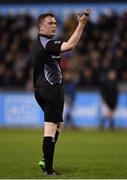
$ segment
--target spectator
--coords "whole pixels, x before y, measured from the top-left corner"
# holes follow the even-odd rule
[[[100,128],[104,128],[106,124],[105,125],[107,119],[109,122],[109,127],[110,129],[114,129],[115,127],[114,117],[117,105],[118,99],[118,90],[116,78],[117,79],[116,71],[112,69],[110,70],[109,70],[102,75],[104,76],[100,76],[100,91],[102,98],[102,107],[104,107],[104,109],[102,117],[100,121]]]
[[[62,58],[67,60],[62,65],[64,71],[70,66],[79,69],[79,82],[77,86],[86,87],[89,85],[90,87],[94,86],[98,86],[99,82],[99,76],[101,76],[101,70],[105,65],[105,72],[108,65],[107,69],[115,69],[116,73],[118,74],[117,78],[117,82],[126,83],[127,79],[127,52],[126,54],[127,46],[127,35],[126,31],[127,27],[127,11],[119,15],[114,12],[110,12],[108,15],[101,14],[97,22],[92,22],[89,21],[78,46],[75,50],[73,57],[71,54],[67,53],[66,57]],[[4,88],[5,87],[17,87],[13,80],[17,78],[17,72],[19,69],[21,78],[17,81],[21,81],[20,88],[27,88],[27,83],[29,83],[31,78],[29,58],[33,41],[37,30],[35,24],[35,19],[31,15],[27,13],[17,14],[16,16],[11,14],[4,15],[0,14],[0,63],[2,66],[0,74],[0,87]],[[77,23],[75,16],[72,14],[70,14],[63,24],[60,16],[57,17],[59,21],[59,27],[65,30],[62,35],[58,33],[59,36],[68,38],[73,32],[73,30]],[[86,66],[88,60],[91,64],[90,67]]]

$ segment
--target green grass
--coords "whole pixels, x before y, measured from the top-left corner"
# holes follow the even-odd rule
[[[123,178],[127,178],[127,131],[105,131],[101,132],[93,130],[89,131],[81,130],[64,130],[61,135],[57,144],[55,154],[54,166],[56,170],[62,174],[59,178],[79,178],[108,179],[115,178],[119,179]],[[38,166],[38,162],[41,156],[41,148],[42,134],[41,129],[7,129],[2,128],[0,131],[0,178],[10,178],[12,179],[17,178],[36,179],[40,179],[47,178],[43,174],[41,170]]]

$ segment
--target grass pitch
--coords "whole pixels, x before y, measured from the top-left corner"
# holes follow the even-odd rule
[[[57,142],[55,154],[54,166],[57,171],[61,173],[61,176],[55,178],[63,179],[66,178],[81,178],[85,179],[89,178],[96,179],[109,179],[118,178],[116,179],[127,178],[127,131],[97,131],[75,130],[64,130],[59,138],[59,141]],[[38,167],[38,162],[41,158],[41,152],[42,134],[41,129],[13,129],[1,128],[0,131],[0,178],[21,179],[19,178],[32,179],[40,179],[47,178],[43,174],[39,166]]]

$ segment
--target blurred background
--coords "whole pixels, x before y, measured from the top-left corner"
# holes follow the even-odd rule
[[[44,177],[42,171],[38,166],[38,162],[41,158],[41,151],[43,131],[41,127],[43,126],[43,114],[34,97],[33,92],[31,61],[31,52],[34,40],[37,36],[36,21],[40,13],[53,12],[56,16],[58,26],[56,39],[61,39],[65,41],[70,37],[77,25],[76,13],[83,11],[86,8],[91,8],[92,12],[88,22],[85,27],[80,42],[74,51],[70,51],[62,54],[61,67],[63,72],[63,76],[65,88],[65,101],[64,114],[65,128],[61,135],[57,144],[54,165],[55,169],[62,174],[58,179],[88,179],[127,179],[127,97],[127,2],[124,0],[69,0],[0,0],[0,179],[41,179]]]
[[[76,127],[93,128],[127,128],[127,2],[123,1],[95,1],[91,0],[87,1],[76,1],[76,0],[69,2],[64,0],[51,2],[50,0],[42,1],[37,0],[35,1],[26,0],[19,1],[15,0],[13,1],[1,0],[0,3],[0,127],[39,127],[43,125],[43,114],[40,108],[34,99],[33,92],[32,73],[30,56],[33,43],[37,35],[36,20],[40,13],[53,12],[56,16],[58,28],[56,38],[58,39],[67,40],[73,32],[77,25],[76,13],[83,11],[86,8],[91,8],[92,12],[89,21],[85,27],[80,41],[76,49],[62,54],[62,59],[61,64],[65,86],[65,104],[64,113],[65,127],[78,128]]]

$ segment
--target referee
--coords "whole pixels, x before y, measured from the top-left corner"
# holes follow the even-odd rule
[[[87,21],[90,14],[90,10],[86,9],[83,14],[78,14],[78,25],[74,32],[70,38],[67,42],[58,41],[53,39],[56,33],[56,20],[54,14],[50,13],[41,14],[38,18],[37,22],[38,26],[38,36],[35,42],[32,53],[33,78],[34,86],[35,92],[34,90],[36,100],[40,106],[44,113],[44,135],[42,147],[43,153],[43,157],[39,164],[43,170],[44,175],[51,176],[59,175],[60,174],[53,170],[53,161],[55,145],[59,134],[63,126],[63,117],[62,119],[64,100],[64,91],[60,66],[60,53],[63,52],[74,49],[79,41],[84,27]]]

